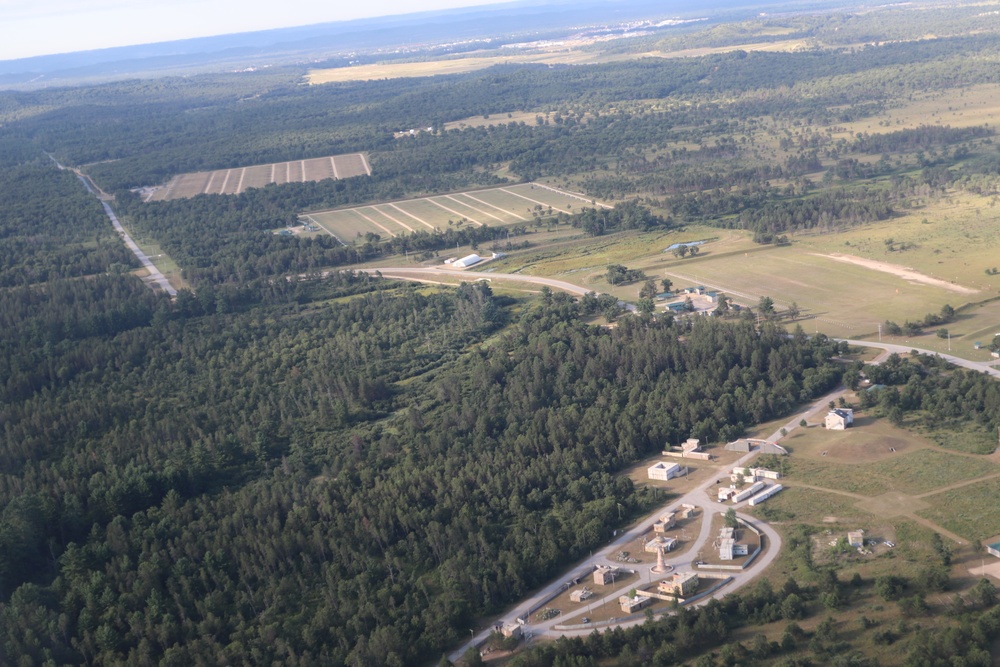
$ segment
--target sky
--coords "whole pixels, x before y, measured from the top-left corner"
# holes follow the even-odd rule
[[[496,3],[500,0],[121,0],[0,0],[0,60],[174,40],[371,17]]]

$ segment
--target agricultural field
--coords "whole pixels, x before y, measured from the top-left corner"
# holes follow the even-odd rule
[[[281,184],[295,182],[318,181],[331,178],[340,179],[372,174],[366,155],[359,153],[269,164],[177,175],[162,187],[149,190],[145,201],[163,201],[188,198],[201,194],[239,194],[250,188],[260,188],[272,183]]]
[[[321,226],[345,244],[371,233],[383,238],[400,236],[419,231],[442,231],[452,224],[491,225],[506,225],[532,222],[537,214],[572,213],[586,207],[607,206],[581,195],[534,183],[527,183],[500,187],[376,204],[366,206],[306,213],[301,216],[307,221]]]

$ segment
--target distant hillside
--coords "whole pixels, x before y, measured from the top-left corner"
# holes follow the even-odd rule
[[[666,4],[649,0],[628,0],[621,2],[550,0],[524,0],[496,5],[319,24],[297,27],[0,61],[0,88],[22,88],[77,84],[139,76],[152,76],[201,71],[237,70],[268,65],[283,65],[404,48],[411,50],[443,47],[450,52],[485,46],[466,44],[471,40],[491,38],[493,47],[508,41],[557,37],[559,32],[590,25],[672,16],[687,17],[728,10],[756,11],[761,5],[776,6],[774,1],[750,4],[739,0],[714,0]],[[781,3],[784,7],[805,8],[804,3]],[[809,8],[828,3],[809,3]]]

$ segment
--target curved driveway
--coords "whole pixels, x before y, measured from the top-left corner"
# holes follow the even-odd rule
[[[907,354],[914,350],[922,354],[939,357],[957,366],[979,372],[984,372],[994,377],[1000,378],[1000,370],[985,363],[972,361],[944,353],[909,346],[861,340],[845,339],[833,339],[853,345],[882,349],[892,353]]]
[[[455,269],[445,269],[433,267],[390,267],[388,268],[358,269],[362,272],[373,273],[377,272],[386,277],[413,280],[430,280],[436,277],[462,278],[470,281],[487,280],[516,281],[544,285],[580,296],[596,291],[555,279],[519,274],[497,273],[485,273],[473,272]]]

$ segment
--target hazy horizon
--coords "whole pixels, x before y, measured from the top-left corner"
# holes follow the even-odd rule
[[[59,0],[0,0],[0,22],[4,35],[0,42],[0,60],[10,60],[126,46],[134,46],[202,37],[209,37],[264,30],[305,26],[321,23],[399,15],[427,11],[498,4],[510,0],[374,0],[357,4],[328,4],[307,0],[288,0],[280,4],[261,0],[175,0],[169,4],[151,0]]]

